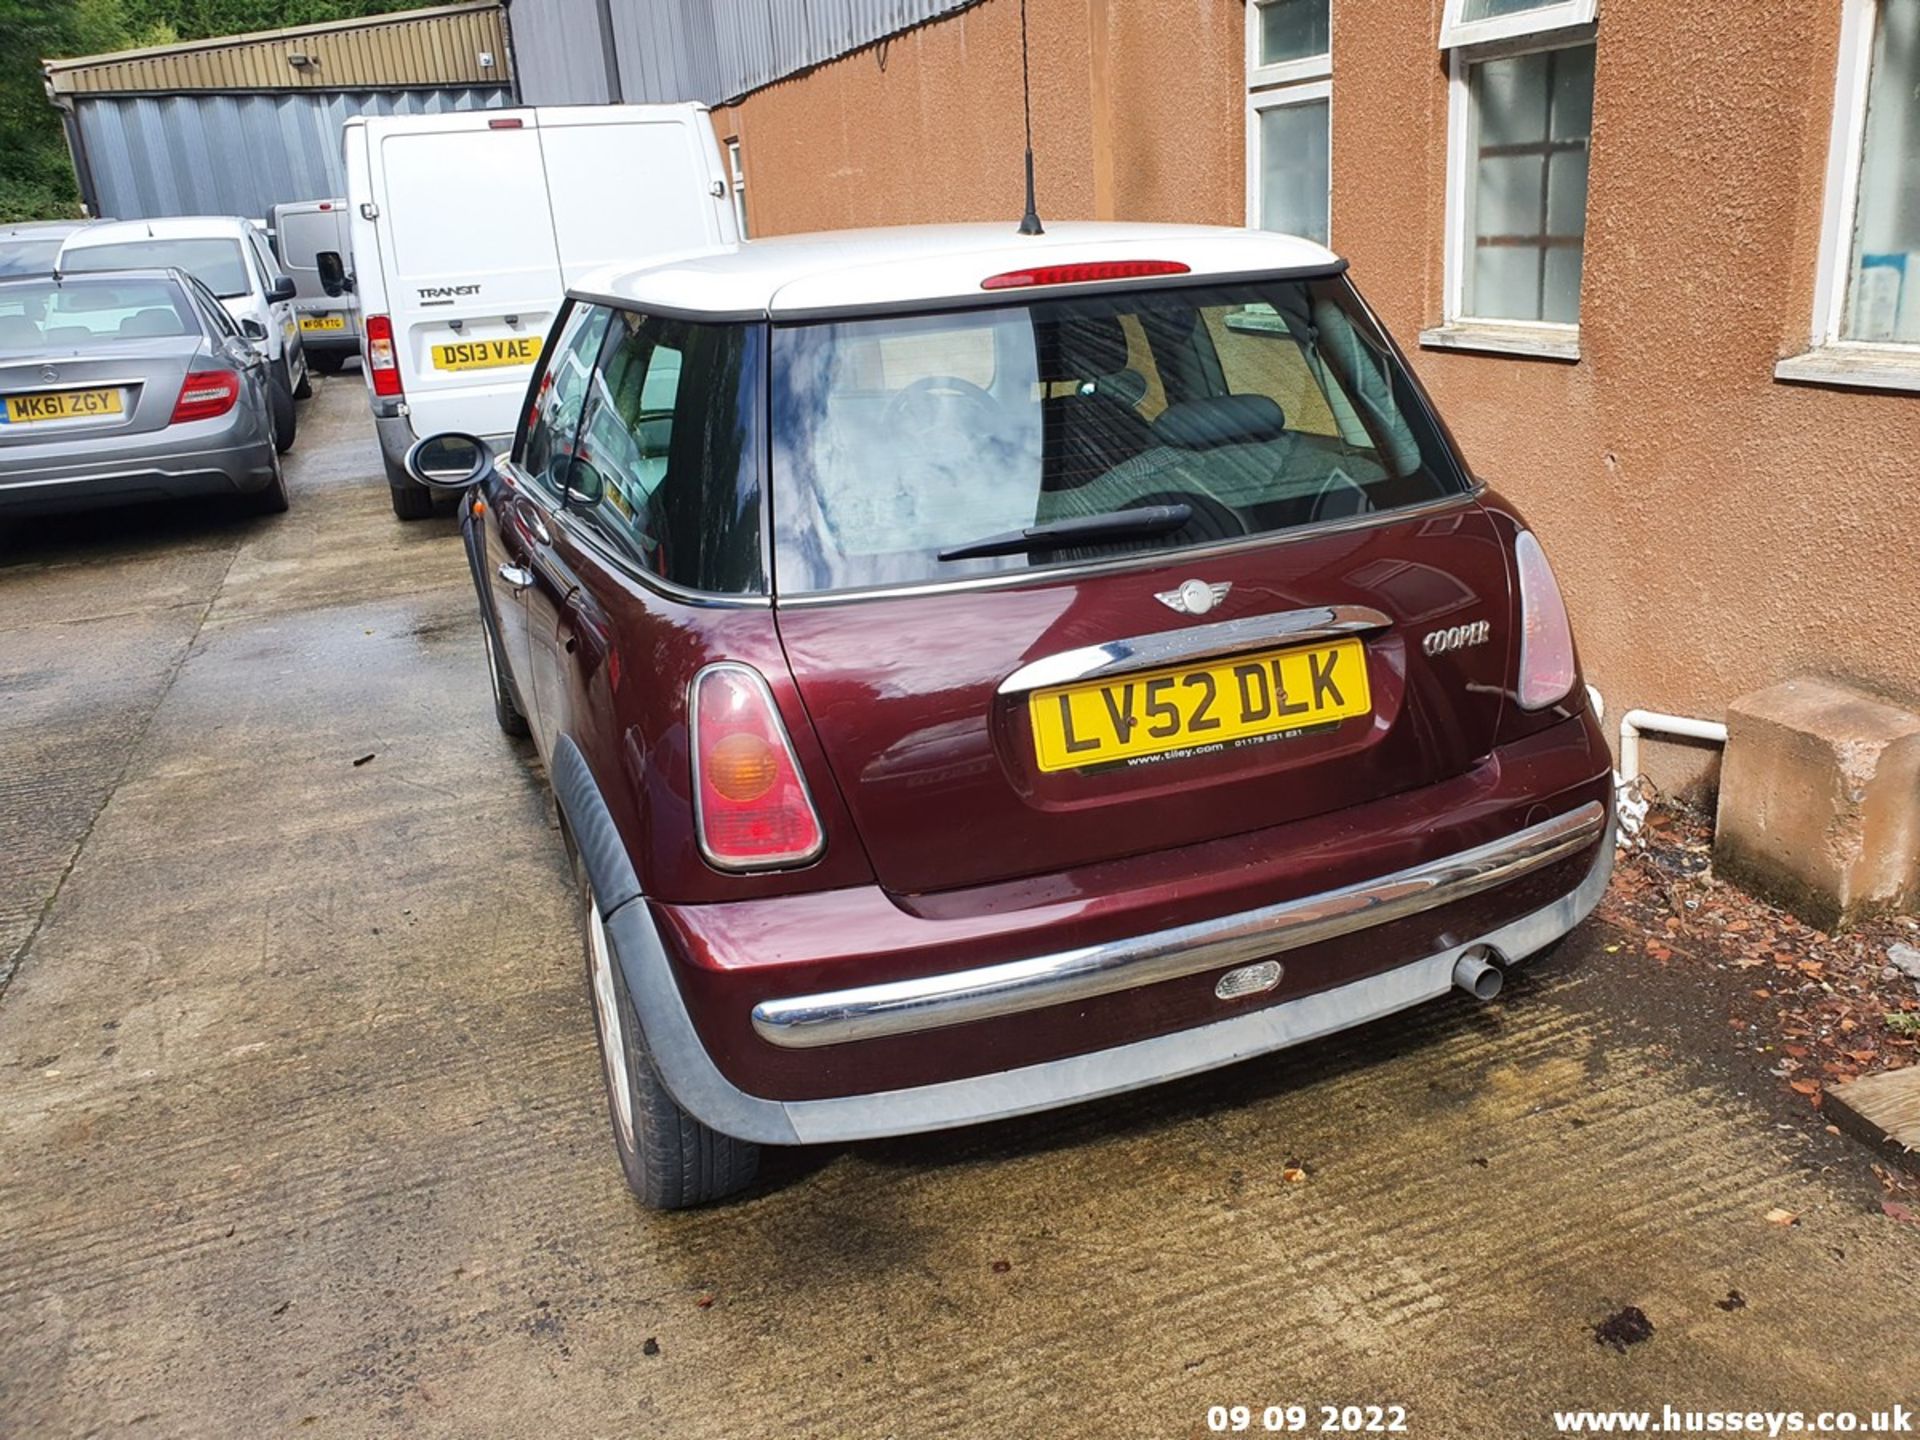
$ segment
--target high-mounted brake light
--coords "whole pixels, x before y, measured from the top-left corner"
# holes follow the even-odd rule
[[[1074,263],[1030,268],[994,275],[980,282],[983,290],[1011,289],[1188,274],[1191,268],[1183,262],[1149,260]]]
[[[1576,681],[1573,639],[1565,604],[1541,545],[1530,531],[1519,532],[1514,547],[1521,615],[1521,633],[1517,698],[1523,710],[1540,710],[1564,698]]]
[[[516,130],[523,127],[523,121],[518,118],[497,118],[489,121],[487,126],[491,130]]]
[[[824,833],[765,679],[745,664],[726,662],[705,667],[692,681],[691,706],[696,827],[703,855],[715,867],[736,871],[766,869],[803,864],[815,859],[824,847]]]
[[[233,410],[240,391],[239,375],[229,371],[202,371],[190,373],[186,376],[169,421],[173,424],[219,417]]]
[[[403,396],[403,381],[397,364],[392,323],[386,315],[368,315],[364,322],[368,367],[374,394],[385,397]]]

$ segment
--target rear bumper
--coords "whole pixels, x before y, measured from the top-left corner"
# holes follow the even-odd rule
[[[0,455],[0,509],[13,513],[64,510],[91,504],[230,495],[254,492],[273,482],[274,456],[270,433],[262,432],[238,444],[209,444],[207,440],[173,439],[115,451],[94,445],[85,457],[44,458],[36,462],[16,453]],[[230,430],[219,438],[232,439]]]
[[[665,1085],[683,1107],[706,1125],[737,1138],[773,1144],[820,1144],[945,1129],[1077,1103],[1191,1075],[1334,1033],[1442,996],[1451,989],[1454,967],[1463,953],[1486,946],[1511,964],[1537,952],[1578,925],[1597,905],[1611,876],[1613,856],[1611,813],[1603,803],[1598,817],[1582,809],[1560,838],[1580,835],[1585,868],[1571,889],[1515,918],[1357,980],[1199,1026],[1043,1062],[909,1087],[820,1098],[777,1100],[750,1094],[724,1076],[703,1044],[680,994],[660,933],[644,896],[628,900],[606,918],[609,937],[636,1005],[649,1049]],[[1545,836],[1534,826],[1505,851],[1504,862],[1524,864]],[[1457,857],[1465,870],[1485,875],[1500,859],[1490,846],[1485,854]]]
[[[764,1041],[787,1048],[805,1049],[929,1031],[1079,1001],[1201,972],[1228,969],[1459,902],[1511,882],[1577,852],[1589,851],[1607,827],[1607,805],[1590,802],[1479,847],[1344,887],[1232,915],[1025,960],[850,989],[762,1001],[752,1010],[752,1026]]]
[[[361,342],[359,334],[351,329],[343,332],[302,332],[302,344],[308,356],[330,356],[351,357],[359,355]]]

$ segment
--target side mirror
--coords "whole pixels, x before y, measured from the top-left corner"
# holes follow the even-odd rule
[[[275,278],[267,294],[268,303],[279,303],[293,300],[297,292],[295,282],[289,277],[282,275]]]
[[[457,491],[488,480],[494,469],[493,451],[477,436],[460,432],[444,432],[420,439],[409,449],[404,464],[409,475],[423,485],[436,490]]]
[[[563,504],[574,507],[589,507],[597,505],[604,496],[605,487],[603,479],[592,465],[576,455],[557,462],[555,467],[560,473]]]
[[[250,318],[243,318],[238,322],[241,333],[248,341],[256,343],[265,343],[269,337],[269,333],[265,326],[257,320]]]
[[[341,255],[334,251],[322,251],[315,256],[315,265],[321,286],[327,296],[336,298],[352,290],[354,284],[346,271]]]

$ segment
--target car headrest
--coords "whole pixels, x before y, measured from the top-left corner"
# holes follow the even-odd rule
[[[1153,423],[1155,439],[1165,446],[1195,450],[1275,440],[1285,433],[1284,415],[1279,403],[1264,395],[1227,395],[1170,404]]]
[[[122,336],[140,337],[177,335],[182,333],[180,318],[172,309],[164,307],[152,307],[135,312],[122,320],[117,331]]]
[[[1055,320],[1041,320],[1035,327],[1039,379],[1044,383],[1088,380],[1118,372],[1128,366],[1128,347],[1126,333],[1115,316],[1068,316]]]
[[[94,332],[85,326],[59,326],[46,328],[45,335],[46,342],[50,345],[84,345],[94,338]]]
[[[0,315],[0,349],[39,349],[44,344],[40,327],[24,315]]]

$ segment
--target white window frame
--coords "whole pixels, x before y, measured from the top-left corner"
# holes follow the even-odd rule
[[[1866,131],[1868,93],[1880,0],[1843,0],[1839,51],[1808,351],[1780,361],[1774,373],[1783,380],[1920,391],[1920,346],[1907,342],[1875,342],[1844,339]]]
[[[1329,0],[1329,50],[1324,54],[1309,56],[1297,60],[1262,65],[1260,52],[1262,0],[1247,0],[1245,7],[1245,65],[1248,89],[1295,82],[1327,79],[1332,73],[1331,38],[1333,0]]]
[[[1596,20],[1597,0],[1563,0],[1519,13],[1468,22],[1462,18],[1467,0],[1446,0],[1440,40],[1442,49],[1493,44],[1524,37],[1542,37],[1554,32],[1592,25]],[[1531,48],[1554,48],[1548,45]]]
[[[1245,7],[1245,60],[1247,95],[1245,110],[1245,170],[1244,185],[1246,223],[1249,228],[1262,229],[1263,211],[1260,118],[1266,110],[1325,100],[1329,109],[1327,226],[1330,245],[1332,234],[1331,196],[1333,181],[1332,105],[1332,35],[1337,4],[1329,0],[1329,45],[1326,53],[1266,66],[1260,63],[1262,0],[1249,0]]]
[[[740,240],[748,239],[748,225],[745,194],[746,184],[744,174],[742,144],[738,137],[726,139],[725,146],[728,161],[730,188],[736,219]]]
[[[1448,52],[1449,89],[1445,215],[1443,324],[1419,333],[1422,346],[1480,350],[1576,361],[1580,358],[1578,323],[1477,317],[1464,313],[1467,269],[1472,254],[1473,196],[1476,163],[1471,84],[1471,67],[1487,61],[1596,43],[1592,26],[1558,22],[1546,30],[1534,21],[1548,11],[1529,12],[1525,17],[1501,17],[1501,25],[1514,18],[1528,19],[1527,33],[1491,42],[1455,47]],[[1448,0],[1448,16],[1456,15],[1463,0]],[[1495,22],[1475,22],[1470,31]],[[1591,17],[1593,6],[1587,3],[1584,10]]]
[[[1329,79],[1291,85],[1280,89],[1249,92],[1246,109],[1246,170],[1247,224],[1249,228],[1260,229],[1264,218],[1263,211],[1261,137],[1261,116],[1265,111],[1320,101],[1328,102],[1328,185],[1327,208],[1329,244],[1331,240],[1331,194],[1333,178],[1333,151],[1331,129],[1331,104],[1332,84]]]

